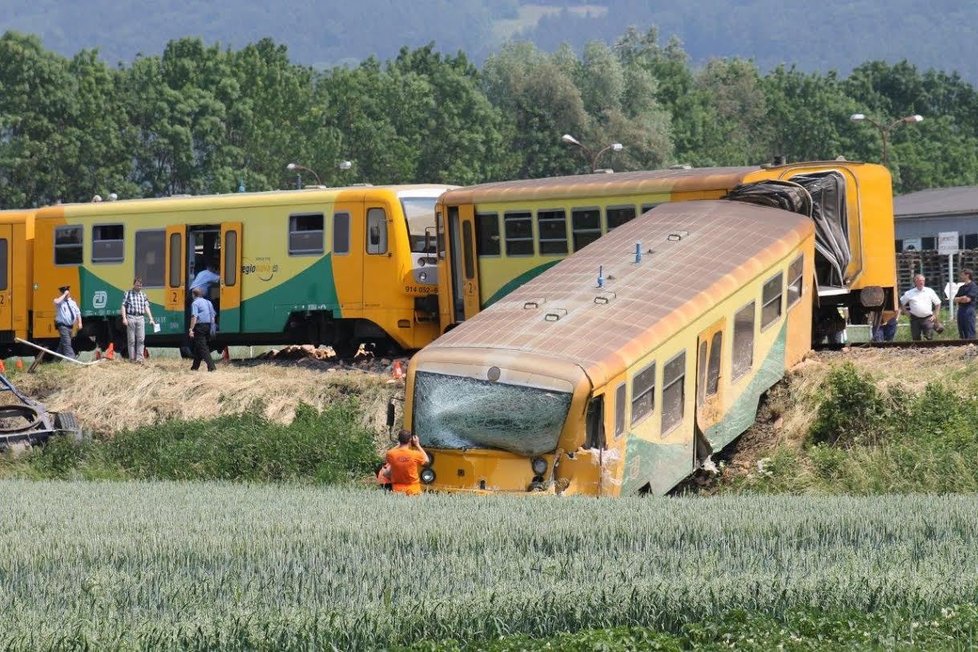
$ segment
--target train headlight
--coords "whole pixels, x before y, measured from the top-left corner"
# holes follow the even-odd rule
[[[425,484],[430,484],[435,481],[436,475],[434,471],[431,467],[426,467],[421,470],[420,475],[420,480]]]
[[[426,271],[422,271],[418,273],[418,279],[422,282],[426,282],[427,280],[427,273]]]
[[[533,459],[531,463],[532,470],[535,475],[541,476],[547,471],[548,465],[545,459],[537,457]]]

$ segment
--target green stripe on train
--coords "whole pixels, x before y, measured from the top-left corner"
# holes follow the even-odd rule
[[[498,301],[523,284],[538,276],[548,269],[560,262],[560,260],[555,260],[543,264],[531,269],[512,279],[495,292],[482,306],[483,309]]]

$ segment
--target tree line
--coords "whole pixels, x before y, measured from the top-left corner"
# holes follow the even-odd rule
[[[760,164],[781,155],[790,160],[845,159],[880,161],[881,133],[866,122],[853,123],[849,115],[861,112],[882,122],[914,113],[924,115],[923,123],[898,126],[889,132],[888,160],[898,191],[977,183],[978,171],[978,94],[956,74],[919,70],[910,63],[866,62],[846,77],[779,67],[764,75],[750,60],[718,59],[695,68],[677,40],[662,43],[655,31],[628,30],[611,46],[592,41],[579,55],[566,46],[548,54],[527,43],[511,43],[478,67],[463,54],[438,54],[433,45],[404,49],[392,60],[369,59],[355,66],[320,70],[291,62],[287,48],[266,38],[237,50],[206,45],[197,38],[170,41],[160,56],[141,56],[130,64],[109,68],[92,49],[67,58],[44,49],[37,37],[9,31],[0,38],[0,208],[18,208],[89,199],[114,192],[122,198],[294,188],[296,173],[285,168],[290,161],[313,170],[323,184],[439,182],[461,184],[586,172],[593,163],[583,150],[560,141],[566,132],[594,151],[616,141],[624,148],[604,153],[599,165],[620,171],[677,165],[712,166]]]

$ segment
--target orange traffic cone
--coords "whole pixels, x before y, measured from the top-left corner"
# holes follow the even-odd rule
[[[114,360],[114,343],[110,343],[105,352],[106,359],[110,360]]]
[[[0,374],[6,374],[6,371],[4,361],[1,357],[0,359]]]
[[[225,346],[222,355],[222,361],[227,362],[231,361],[230,360],[229,346]]]
[[[18,370],[23,370],[24,366],[24,364],[22,358],[18,358],[15,364],[15,368]]]
[[[396,360],[393,365],[392,376],[394,380],[402,380],[405,376],[405,374],[400,361]]]

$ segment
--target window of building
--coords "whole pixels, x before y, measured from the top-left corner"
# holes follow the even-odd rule
[[[600,210],[597,208],[572,209],[572,221],[573,241],[574,251],[578,251],[592,242],[598,239],[601,235]]]
[[[481,257],[484,256],[498,256],[501,252],[499,221],[498,214],[494,212],[492,213],[477,213],[475,216],[477,235],[477,255]]]
[[[289,216],[289,255],[312,255],[321,254],[325,252],[324,233],[324,215],[320,213],[311,213],[307,214],[294,214]]]
[[[964,237],[963,248],[969,250],[978,249],[978,234],[966,234]]]
[[[541,255],[548,254],[567,254],[566,212],[562,209],[556,210],[537,210],[539,241],[539,251]]]
[[[751,369],[753,360],[754,338],[755,303],[753,301],[735,313],[732,353],[733,360],[732,377],[735,380],[741,377]]]
[[[237,231],[231,230],[225,232],[224,247],[223,246],[224,266],[222,278],[223,286],[234,286],[236,282],[238,270],[237,244],[238,235]]]
[[[55,228],[54,237],[54,257],[56,265],[80,265],[83,261],[83,230],[81,226],[63,226]]]
[[[532,217],[530,212],[525,211],[509,212],[504,214],[505,239],[507,256],[530,256],[534,255],[532,228]]]
[[[135,255],[134,266],[135,276],[142,278],[144,288],[155,288],[164,286],[165,272],[165,243],[166,239],[165,230],[143,230],[135,232]]]
[[[621,383],[616,389],[615,400],[615,431],[614,435],[616,438],[622,435],[625,430],[626,406],[626,392],[627,388],[625,383]]]
[[[96,225],[92,227],[92,248],[91,255],[93,263],[121,262],[124,258],[124,228],[122,224],[114,224],[110,225]]]
[[[922,237],[921,240],[921,250],[937,250],[937,244],[936,237]]]
[[[653,412],[654,408],[654,395],[656,366],[654,362],[633,377],[632,384],[631,423],[633,426]]]
[[[664,435],[676,428],[682,422],[684,413],[685,379],[685,352],[682,352],[666,363],[664,367],[662,421],[661,434]]]
[[[788,271],[789,284],[787,290],[787,305],[789,308],[799,301],[803,294],[803,258],[800,254],[791,264]]]
[[[379,254],[386,254],[388,251],[388,232],[386,211],[382,208],[369,208],[367,214],[367,253],[376,255]]]
[[[635,206],[625,206],[623,207],[609,207],[606,211],[607,231],[610,231],[617,227],[630,221],[636,217]]]
[[[778,320],[782,313],[783,273],[779,272],[764,284],[762,294],[762,315],[761,326],[763,330]]]
[[[333,245],[332,250],[333,254],[348,254],[350,251],[350,217],[349,213],[343,212],[333,214]]]

